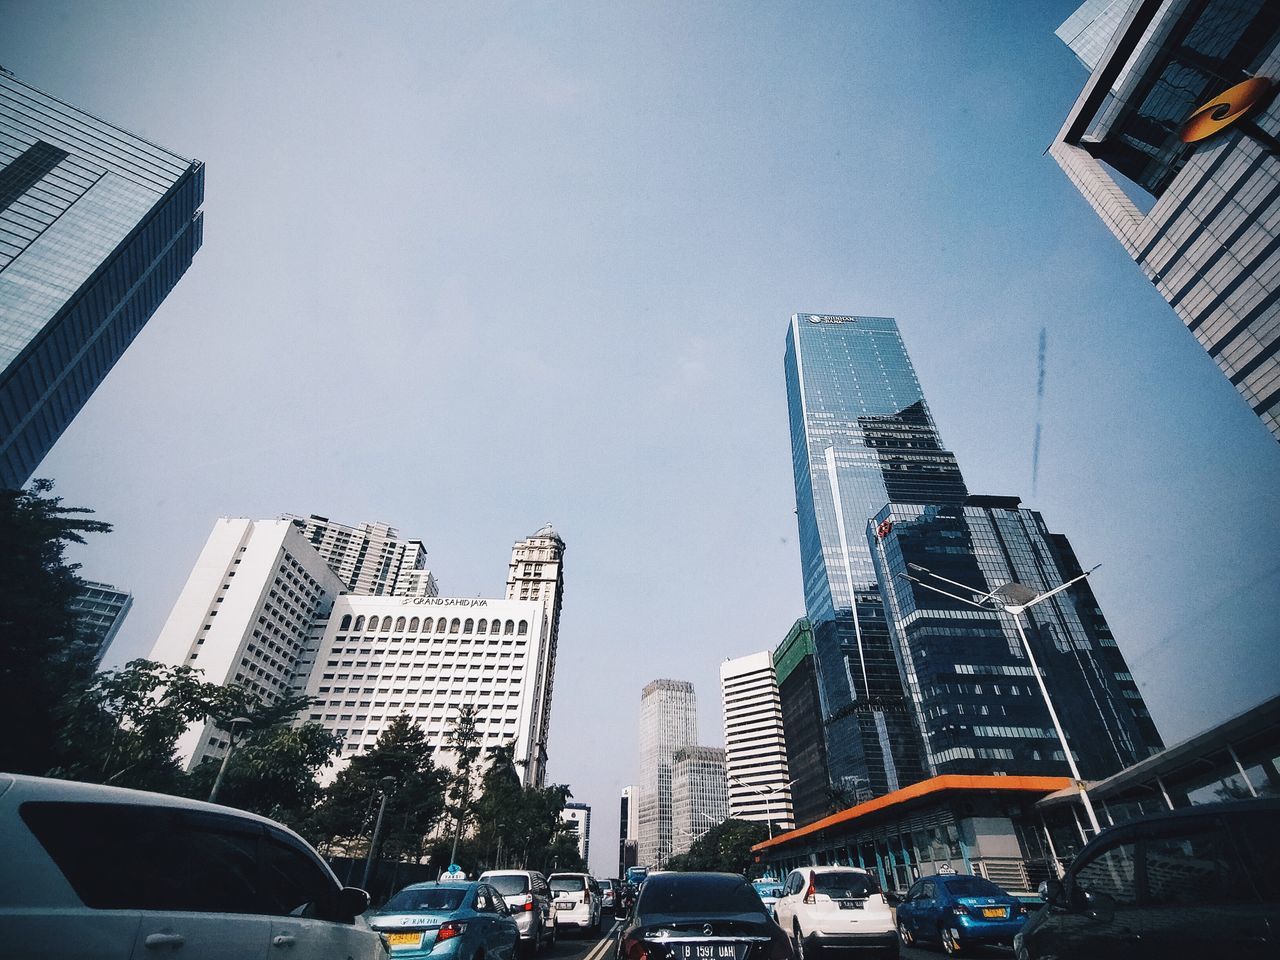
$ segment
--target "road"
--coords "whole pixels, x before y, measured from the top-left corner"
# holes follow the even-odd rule
[[[600,935],[566,935],[562,932],[555,945],[539,956],[538,960],[612,960],[614,953],[614,943],[620,924],[616,924],[606,913]],[[904,947],[901,952],[901,960],[940,960],[945,957],[940,948]],[[966,952],[966,956],[994,960],[1013,957],[1010,949],[987,948]],[[846,952],[832,955],[830,960],[845,960],[854,956]]]

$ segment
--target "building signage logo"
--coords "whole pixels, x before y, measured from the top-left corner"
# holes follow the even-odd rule
[[[403,603],[418,605],[462,606],[466,607],[481,606],[486,606],[489,601],[485,599],[434,598],[420,597],[403,598]]]
[[[828,315],[807,315],[808,322],[817,324],[821,323],[834,324],[847,323],[857,321],[854,317]]]
[[[1188,118],[1181,131],[1180,138],[1184,143],[1198,142],[1210,137],[1240,120],[1264,101],[1272,89],[1273,81],[1267,78],[1255,77],[1229,88],[1197,109]]]

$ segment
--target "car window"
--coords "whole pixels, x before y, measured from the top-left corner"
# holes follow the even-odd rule
[[[921,893],[922,899],[928,900],[932,900],[936,898],[936,885],[930,881],[923,884]]]
[[[495,912],[499,914],[506,914],[510,912],[509,909],[500,893],[495,889],[490,888],[489,892],[491,896]]]
[[[654,914],[664,915],[685,914],[764,914],[764,907],[753,887],[741,878],[711,877],[688,874],[673,873],[647,879],[641,891],[637,907],[637,915]]]
[[[195,814],[152,806],[67,802],[27,802],[19,813],[84,904],[90,908],[242,913],[267,913],[258,885],[257,844],[262,831],[256,823],[218,815]]]
[[[947,892],[956,897],[1000,897],[1008,895],[999,886],[982,877],[974,876],[957,876],[946,881],[945,885]]]
[[[875,892],[874,885],[866,874],[850,871],[836,871],[832,872],[816,873],[815,880],[816,892],[837,899],[864,898]]]
[[[1231,821],[1237,835],[1238,849],[1243,857],[1257,893],[1266,903],[1280,903],[1280,872],[1276,867],[1280,862],[1280,830],[1276,830],[1275,813],[1258,812],[1234,816]]]
[[[1073,902],[1082,902],[1083,894],[1089,892],[1098,892],[1107,894],[1120,904],[1132,904],[1136,902],[1135,861],[1135,845],[1131,841],[1106,848],[1079,865],[1073,872],[1072,889]]]
[[[474,904],[474,908],[477,912],[486,913],[495,913],[496,909],[494,905],[493,900],[488,888],[484,886],[477,887]]]
[[[383,912],[409,913],[414,912],[453,912],[461,905],[466,888],[450,887],[411,888],[398,891],[382,908]]]
[[[554,892],[581,892],[586,885],[582,877],[568,876],[553,876],[550,881],[550,889]]]
[[[314,857],[289,840],[272,832],[266,838],[264,893],[266,911],[275,915],[339,920],[332,912],[338,888],[333,880]]]
[[[530,889],[528,877],[522,875],[499,875],[486,878],[487,882],[505,896],[512,896],[527,893]]]
[[[1234,903],[1249,895],[1248,883],[1231,850],[1230,839],[1223,828],[1207,822],[1202,829],[1146,838],[1144,846],[1146,889],[1147,901],[1154,905],[1186,905],[1216,903]]]
[[[792,895],[799,892],[802,881],[800,873],[793,872],[789,878],[786,889],[787,895]]]

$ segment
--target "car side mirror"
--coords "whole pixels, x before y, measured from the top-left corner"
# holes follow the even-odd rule
[[[337,894],[334,905],[335,911],[338,916],[349,922],[369,909],[370,897],[368,893],[362,889],[351,887],[343,887]]]
[[[904,901],[904,897],[894,892],[885,892],[883,896],[887,904],[892,907],[897,907]]]
[[[1062,881],[1055,879],[1050,879],[1040,882],[1038,889],[1038,895],[1041,900],[1051,905],[1061,906],[1065,904],[1065,893]]]

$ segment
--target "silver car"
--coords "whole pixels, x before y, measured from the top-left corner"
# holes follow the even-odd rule
[[[344,887],[304,839],[267,818],[203,802],[133,790],[0,773],[0,935],[0,954],[13,957],[88,960],[174,956],[189,960],[241,960],[279,955],[298,960],[334,956],[364,960],[384,960],[388,954],[381,938],[359,917],[369,906],[365,891]]]

